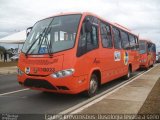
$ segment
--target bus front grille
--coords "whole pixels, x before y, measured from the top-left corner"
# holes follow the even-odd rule
[[[45,80],[39,79],[26,79],[24,82],[24,86],[31,87],[39,88],[43,88],[53,90],[57,90],[52,84]]]

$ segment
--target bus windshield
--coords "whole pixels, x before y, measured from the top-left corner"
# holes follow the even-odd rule
[[[139,53],[142,54],[146,53],[146,45],[145,41],[139,41]]]
[[[73,48],[75,41],[76,36],[79,23],[81,15],[76,14],[74,15],[69,15],[57,16],[45,19],[40,21],[35,24],[28,36],[26,40],[22,49],[22,52],[28,54],[42,54],[53,53]]]

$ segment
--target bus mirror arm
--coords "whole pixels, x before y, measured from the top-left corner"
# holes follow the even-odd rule
[[[28,27],[26,30],[26,36],[28,37],[29,34],[33,27]]]

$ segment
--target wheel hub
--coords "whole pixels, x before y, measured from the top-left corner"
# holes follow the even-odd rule
[[[98,86],[97,82],[93,79],[91,79],[90,86],[90,93],[94,93],[96,90]]]

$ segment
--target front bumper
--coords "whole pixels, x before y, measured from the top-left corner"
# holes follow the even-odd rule
[[[30,88],[36,90],[51,92],[63,93],[70,94],[76,94],[81,92],[87,89],[88,88],[87,75],[75,77],[76,76],[69,76],[62,78],[53,78],[50,76],[44,76],[46,77],[38,76],[30,76],[26,74],[22,74],[24,75],[17,75],[18,79],[18,82],[22,85],[28,88]]]

